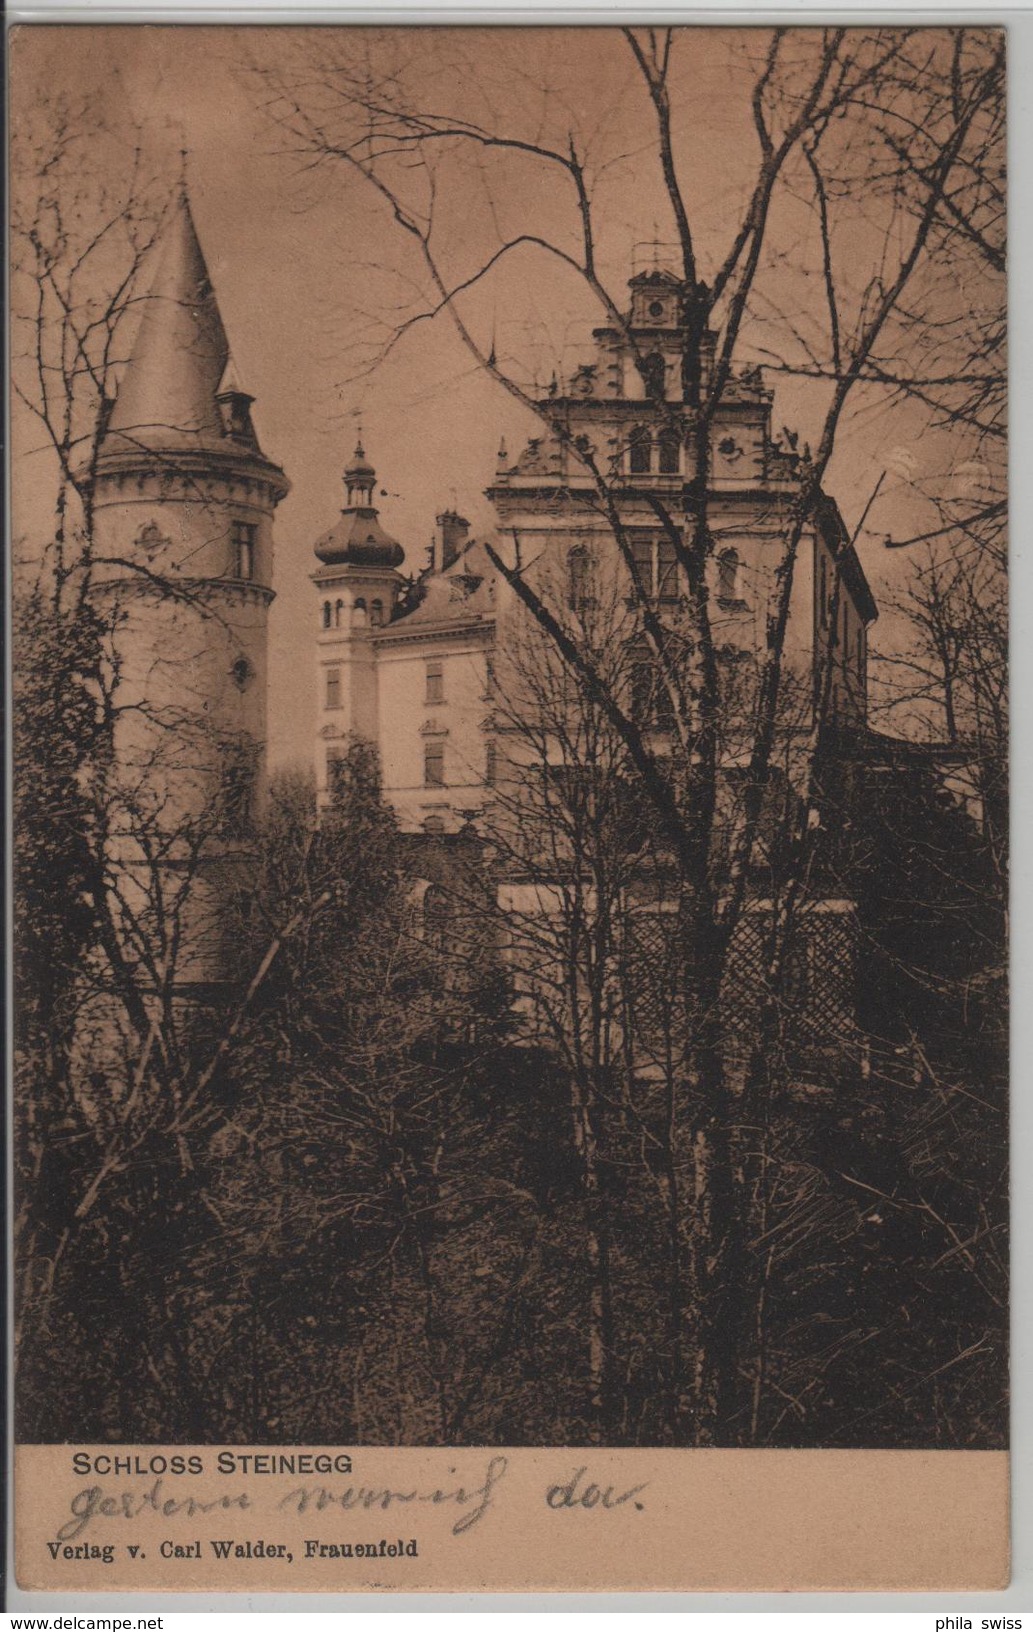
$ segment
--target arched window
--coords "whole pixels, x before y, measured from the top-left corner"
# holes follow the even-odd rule
[[[631,431],[629,439],[629,469],[632,474],[642,474],[649,473],[651,466],[652,439],[648,427],[638,426]]]
[[[329,601],[323,602],[322,617],[322,625],[324,629],[330,629],[332,620],[332,607]]]
[[[367,621],[367,611],[365,599],[358,597],[353,604],[351,621],[353,625],[365,625]]]
[[[334,615],[334,627],[340,627],[344,605],[343,600],[339,599],[335,602]]]
[[[740,559],[736,550],[732,548],[722,551],[718,559],[718,599],[722,604],[738,602],[741,598],[740,573]]]
[[[379,627],[383,625],[384,621],[384,613],[383,602],[379,599],[374,599],[370,605],[370,623],[372,627]]]
[[[660,353],[653,353],[642,360],[641,371],[647,397],[653,400],[663,400],[666,393],[666,361]]]
[[[678,474],[680,469],[681,439],[680,434],[672,429],[666,429],[661,434],[659,441],[659,470],[661,474]]]

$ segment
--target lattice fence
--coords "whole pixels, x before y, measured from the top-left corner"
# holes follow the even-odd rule
[[[801,915],[785,960],[781,994],[790,1040],[808,1047],[838,1047],[850,1043],[856,1035],[855,968],[857,949],[857,924],[852,910],[827,910],[821,902]],[[769,927],[769,914],[757,909],[745,914],[734,935],[722,1002],[730,1035],[745,1035],[755,1025],[767,982],[765,938]]]

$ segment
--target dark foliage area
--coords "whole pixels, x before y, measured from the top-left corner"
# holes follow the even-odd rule
[[[309,788],[298,781],[277,788],[234,928],[243,970],[257,965],[277,928],[304,908],[221,1066],[204,1109],[183,1126],[153,1119],[131,1157],[108,1174],[97,1207],[81,1218],[85,1144],[104,1150],[110,1133],[61,1072],[42,1073],[23,1017],[20,1199],[37,1278],[24,1280],[19,1432],[23,1438],[218,1442],[692,1444],[692,1423],[675,1392],[691,1312],[679,1308],[678,1239],[664,1195],[670,1152],[666,1085],[599,1074],[592,1085],[590,1176],[570,1076],[554,1051],[517,1039],[503,971],[482,926],[436,936],[414,904],[412,870],[428,872],[427,843],[401,843],[368,750],[356,747],[342,769],[333,810],[317,831]],[[863,781],[846,862],[862,902],[863,1015],[871,1050],[785,1077],[767,1102],[766,1184],[754,1188],[738,1330],[763,1357],[722,1442],[790,1446],[996,1446],[1004,1438],[1003,1095],[989,1066],[1002,1047],[997,994],[982,979],[984,945],[971,929],[943,932],[980,880],[980,856],[962,812],[941,806],[931,822],[928,786],[908,773],[874,797]],[[455,914],[468,911],[476,874],[467,861],[452,893]],[[47,1161],[34,1162],[34,1128],[49,1126]],[[195,1044],[206,1058],[218,1016],[207,1017]],[[1000,944],[988,903],[987,942]]]

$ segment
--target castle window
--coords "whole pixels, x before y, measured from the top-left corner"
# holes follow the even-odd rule
[[[490,699],[494,696],[495,680],[496,678],[494,657],[490,654],[486,654],[485,661],[485,698]]]
[[[426,688],[425,703],[430,704],[439,704],[445,702],[444,691],[443,662],[439,660],[431,660],[426,663]]]
[[[722,551],[718,559],[718,600],[721,605],[730,605],[741,601],[740,569],[740,558],[735,548]]]
[[[640,426],[631,431],[629,439],[629,470],[631,474],[648,474],[651,468],[651,459],[652,439],[648,428]]]
[[[353,604],[351,618],[352,626],[361,626],[366,624],[367,620],[367,614],[366,601],[361,597],[357,597]]]
[[[496,744],[493,740],[489,740],[486,745],[485,772],[485,785],[491,787],[495,786],[497,774],[497,749]]]
[[[588,589],[589,585],[590,560],[587,548],[581,544],[573,546],[569,551],[567,556],[568,578],[568,604],[571,610],[581,614],[589,605]]]
[[[653,540],[647,537],[635,536],[631,543],[631,551],[636,571],[637,587],[646,598],[651,598],[653,593]]]
[[[331,628],[332,616],[332,609],[330,601],[323,602],[322,617],[322,628],[327,629]]]
[[[341,794],[346,762],[346,752],[339,748],[329,748],[327,755],[327,788],[331,798],[337,798]]]
[[[659,442],[659,470],[661,474],[678,474],[680,469],[681,449],[681,435],[676,431],[668,429],[661,434]]]
[[[631,547],[640,591],[648,600],[669,605],[678,602],[680,587],[676,548],[674,542],[666,536],[657,539],[644,536],[637,536],[632,539]]]
[[[674,724],[674,713],[670,695],[657,670],[654,662],[648,655],[635,657],[631,670],[631,707],[633,720],[642,728],[672,729]]]
[[[424,786],[430,788],[437,788],[445,786],[444,742],[426,742],[424,750]]]
[[[424,934],[427,944],[439,951],[443,951],[447,948],[450,911],[449,897],[441,885],[431,884],[426,890],[423,901],[423,918]],[[426,832],[444,832],[444,822],[442,817],[427,817],[424,826]],[[432,821],[441,824],[431,828]]]
[[[334,617],[333,619],[335,627],[341,627],[342,614],[344,610],[344,602],[341,598],[335,602],[334,609]]]
[[[327,667],[326,674],[326,700],[325,705],[327,709],[337,709],[341,707],[341,671],[339,666]]]
[[[657,543],[657,596],[661,603],[669,604],[677,601],[679,591],[677,557],[673,540],[662,536]]]
[[[256,752],[250,745],[227,745],[223,752],[220,779],[219,806],[220,827],[223,833],[237,837],[245,835],[251,829],[257,773]]]
[[[246,657],[242,655],[235,660],[231,668],[230,673],[235,684],[242,692],[253,677],[254,672]]]
[[[666,361],[660,353],[654,353],[644,358],[640,368],[647,397],[654,400],[663,400],[665,396],[666,380]]]
[[[144,551],[150,560],[169,544],[168,538],[164,537],[156,523],[152,521],[143,527],[138,535],[136,542]]]
[[[379,627],[383,625],[384,621],[384,611],[383,602],[379,599],[375,599],[370,604],[370,623],[372,627]]]
[[[236,520],[232,524],[232,538],[234,553],[235,577],[248,581],[253,580],[255,565],[255,549],[257,534],[257,525]]]

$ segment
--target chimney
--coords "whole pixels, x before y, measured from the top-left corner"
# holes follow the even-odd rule
[[[456,561],[467,541],[471,523],[453,510],[447,510],[436,517],[439,534],[440,570],[444,571]]]

